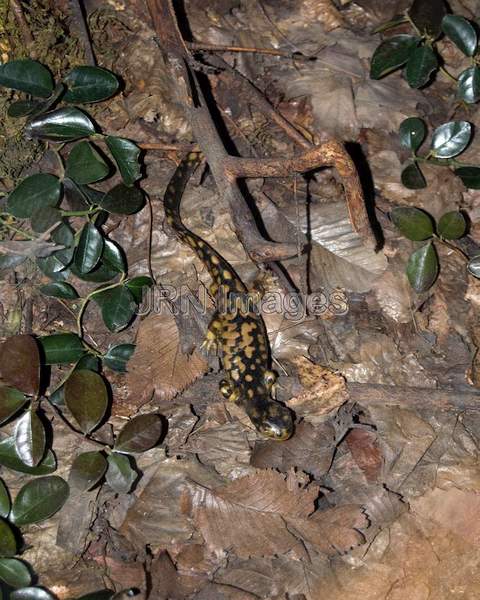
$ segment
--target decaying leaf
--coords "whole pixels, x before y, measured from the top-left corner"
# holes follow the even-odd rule
[[[295,518],[305,518],[314,511],[314,502],[318,495],[319,491],[317,486],[301,487],[297,479],[293,481],[274,471],[266,470],[236,480],[216,489],[197,489],[190,498],[194,520],[209,547],[216,552],[227,549],[233,549],[238,556],[243,557],[281,554],[291,550],[300,557],[305,555],[298,541],[285,526],[285,517]]]
[[[345,441],[355,461],[364,474],[368,482],[376,481],[380,474],[383,464],[383,457],[377,441],[377,436],[373,431],[357,428],[353,428],[346,436]]]
[[[305,389],[304,392],[290,399],[287,404],[291,408],[298,414],[304,415],[307,420],[316,420],[320,417],[324,417],[330,414],[336,410],[347,400],[348,396],[346,389],[345,380],[339,375],[330,370],[315,364],[307,358],[299,356],[291,360],[297,366],[300,380]]]
[[[38,393],[40,382],[40,357],[37,344],[32,336],[28,335],[17,335],[9,338],[0,345],[0,354],[1,358],[0,367],[0,380],[4,383],[29,395],[33,395]]]
[[[154,390],[161,399],[168,399],[172,398],[187,387],[207,370],[207,362],[196,350],[190,355],[182,354],[180,346],[180,341],[177,326],[173,315],[167,311],[162,314],[148,316],[141,324],[138,332],[135,351],[129,362],[129,370],[127,374],[127,385],[134,395],[138,395],[140,389],[143,398],[148,397]]]

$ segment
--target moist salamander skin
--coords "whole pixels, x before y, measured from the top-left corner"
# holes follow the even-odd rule
[[[180,240],[194,250],[197,255],[207,268],[212,279],[211,294],[221,300],[221,305],[213,317],[208,329],[205,345],[208,349],[214,348],[219,350],[225,377],[220,383],[220,392],[226,398],[243,406],[254,426],[263,436],[280,441],[288,439],[293,434],[293,424],[292,415],[288,408],[273,400],[270,396],[277,376],[270,369],[269,345],[265,325],[261,316],[253,307],[245,286],[228,262],[201,238],[186,228],[181,219],[179,209],[182,196],[188,181],[201,160],[199,154],[189,154],[180,164],[171,179],[164,195],[164,208],[168,225],[175,231]]]

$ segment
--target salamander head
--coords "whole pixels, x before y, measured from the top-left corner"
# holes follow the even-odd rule
[[[289,409],[267,397],[260,396],[252,399],[247,402],[245,408],[250,419],[257,430],[264,436],[270,439],[279,441],[283,441],[291,437],[294,429],[292,415]]]

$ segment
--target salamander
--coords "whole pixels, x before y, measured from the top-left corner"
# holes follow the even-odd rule
[[[293,423],[291,411],[271,397],[277,375],[270,369],[270,351],[265,325],[261,316],[249,300],[247,289],[230,264],[203,239],[191,231],[183,224],[180,214],[180,205],[184,190],[191,176],[201,160],[200,155],[191,153],[182,160],[171,179],[164,195],[164,208],[168,225],[174,230],[179,239],[193,250],[207,268],[212,280],[210,291],[213,296],[217,298],[217,309],[209,325],[205,343],[207,349],[213,348],[219,351],[222,367],[226,376],[220,383],[219,389],[223,397],[243,406],[254,427],[265,437],[281,441],[289,438],[293,432]]]

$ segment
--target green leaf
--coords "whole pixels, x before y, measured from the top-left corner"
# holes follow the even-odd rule
[[[83,356],[78,362],[75,367],[75,370],[79,370],[84,369],[93,371],[100,372],[101,362],[100,364],[100,359],[92,354],[88,353]]]
[[[16,540],[15,535],[10,526],[4,519],[0,519],[0,557],[13,557],[17,552],[17,544]]]
[[[405,77],[410,87],[415,89],[420,88],[427,84],[431,75],[438,67],[438,59],[434,51],[428,46],[421,46],[414,49],[407,62],[405,70]]]
[[[35,208],[31,216],[30,222],[32,230],[36,233],[43,233],[53,227],[57,223],[62,223],[62,217],[60,209],[48,206],[46,207],[39,207]]]
[[[109,191],[105,195],[99,204],[103,209],[111,213],[129,215],[137,212],[143,208],[145,202],[143,193],[139,188],[126,186],[123,182],[115,186]]]
[[[57,176],[45,173],[41,173],[27,177],[9,194],[7,202],[7,211],[14,216],[21,219],[31,217],[36,208],[44,208],[48,206],[56,206],[60,200],[61,190],[61,183]]]
[[[452,121],[439,126],[433,133],[431,145],[433,155],[438,158],[451,158],[461,153],[467,146],[471,138],[472,132],[470,123],[465,121]]]
[[[81,274],[89,273],[98,263],[102,254],[104,243],[104,239],[102,235],[95,225],[91,223],[87,223],[83,228],[81,233],[80,238],[75,254],[75,265]]]
[[[432,218],[425,211],[412,207],[403,207],[395,207],[390,213],[391,219],[394,224],[404,236],[411,240],[420,241],[430,238],[434,232],[434,223]]]
[[[52,255],[45,258],[37,257],[36,262],[37,266],[44,274],[50,278],[55,281],[62,281],[68,278],[69,272],[56,256]]]
[[[86,184],[95,182],[104,178],[109,174],[110,168],[93,145],[86,141],[80,141],[72,149],[66,161],[66,176],[80,184]]]
[[[40,337],[39,341],[44,354],[44,361],[46,365],[75,363],[84,355],[86,351],[79,336],[73,333],[59,333],[54,335]]]
[[[50,517],[62,508],[69,495],[69,487],[66,481],[60,477],[53,475],[52,476],[40,477],[30,481],[23,486],[18,493],[13,503],[11,514],[11,520],[18,526],[22,526],[40,522]]]
[[[7,518],[9,514],[11,506],[9,494],[4,482],[0,478],[0,517]],[[0,543],[1,541],[1,534],[0,536]]]
[[[94,299],[100,307],[103,320],[108,329],[113,332],[117,332],[125,328],[131,321],[136,311],[137,305],[131,292],[123,285],[105,291],[95,295]]]
[[[124,273],[127,269],[126,265],[126,261],[123,250],[119,245],[111,240],[105,239],[104,242],[104,250],[102,256],[102,261],[112,269],[120,273]]]
[[[111,72],[103,68],[90,66],[77,66],[63,79],[68,88],[64,98],[65,101],[71,103],[89,103],[98,102],[114,95],[119,88],[119,82],[116,76]]]
[[[8,62],[0,65],[0,85],[17,90],[39,97],[47,97],[54,91],[54,84],[52,76],[49,70],[44,66],[38,62],[30,59],[22,59]]]
[[[65,384],[64,391],[65,403],[81,430],[87,435],[98,426],[104,417],[108,407],[108,393],[107,388],[103,379],[99,374],[88,370],[76,370],[70,376]]]
[[[76,299],[79,297],[76,291],[73,286],[65,282],[52,282],[54,283],[47,284],[40,287],[40,292],[44,295],[50,297],[63,298],[61,299],[72,300]]]
[[[443,0],[415,0],[408,12],[410,18],[420,32],[436,39],[441,33],[442,20],[446,12],[446,7]]]
[[[17,454],[24,464],[30,467],[35,467],[40,463],[45,453],[46,445],[46,438],[44,426],[37,414],[30,409],[17,421],[14,435],[15,441],[15,446]]]
[[[480,68],[476,66],[465,69],[459,76],[458,81],[457,96],[467,103],[472,104],[477,102],[480,98]]]
[[[108,457],[108,468],[106,474],[106,481],[115,492],[120,493],[128,493],[137,478],[137,472],[131,467],[129,457],[113,452]]]
[[[157,444],[161,436],[163,427],[160,416],[153,413],[136,416],[126,423],[118,435],[115,443],[114,450],[121,453],[140,453],[148,450]]]
[[[444,214],[439,220],[437,228],[438,234],[443,238],[448,240],[461,238],[466,233],[467,224],[462,213],[457,211],[452,211]]]
[[[468,271],[475,277],[480,279],[480,255],[477,255],[470,260],[467,266]]]
[[[95,133],[95,126],[89,117],[79,109],[72,107],[64,107],[40,115],[30,120],[25,129],[26,134],[32,138],[44,139],[54,141],[72,141],[80,138],[87,137]]]
[[[140,148],[134,143],[127,139],[111,136],[107,136],[106,141],[107,145],[118,167],[124,183],[129,186],[141,177],[140,164],[139,165]]]
[[[56,600],[57,597],[53,595],[45,589],[38,587],[24,587],[24,588],[15,590],[10,596],[10,600]]]
[[[64,249],[54,252],[52,256],[60,263],[67,267],[70,264],[73,258],[75,247],[75,243],[74,232],[70,226],[67,223],[63,222],[52,232],[51,237],[54,242],[59,245],[63,245]]]
[[[6,339],[0,346],[0,379],[6,384],[29,395],[37,395],[40,384],[40,358],[38,346],[34,338],[29,335],[17,335]]]
[[[126,372],[126,366],[135,349],[135,344],[120,344],[110,348],[102,358],[103,364],[113,370],[119,372]]]
[[[81,453],[75,459],[72,465],[69,478],[69,483],[72,488],[82,492],[87,491],[94,487],[101,479],[104,475],[107,469],[107,461],[101,453],[96,451]]]
[[[425,123],[422,119],[414,117],[404,119],[400,125],[399,129],[400,141],[403,146],[411,151],[416,152],[421,145],[425,138],[427,131]]]
[[[56,469],[56,460],[52,451],[48,449],[45,457],[37,467],[29,467],[25,465],[17,455],[15,449],[15,440],[11,437],[0,442],[0,465],[15,471],[32,475],[47,475],[54,472]]]
[[[24,406],[27,401],[27,397],[21,392],[8,386],[0,385],[0,424],[1,424],[9,419],[14,415]]]
[[[0,580],[4,581],[8,585],[14,588],[24,587],[29,585],[31,582],[31,577],[30,572],[25,563],[20,560],[13,558],[2,558],[0,561]]]
[[[402,170],[401,177],[401,181],[403,185],[409,189],[422,189],[428,186],[422,172],[416,163],[410,163]]]
[[[138,303],[142,302],[144,290],[153,286],[154,283],[151,277],[147,276],[138,276],[127,281],[125,285],[131,292],[134,297],[136,302]]]
[[[375,79],[379,79],[404,65],[419,42],[419,38],[411,35],[401,34],[387,39],[377,47],[371,59],[370,74],[370,78]]]
[[[477,47],[477,35],[475,29],[469,21],[461,16],[448,14],[443,18],[441,27],[445,34],[466,56],[471,57],[475,54]]]
[[[408,261],[406,270],[407,276],[411,286],[415,292],[420,293],[427,291],[432,286],[436,279],[438,274],[438,260],[436,252],[431,242],[429,242],[411,254]]]
[[[454,174],[460,177],[465,187],[471,189],[480,189],[480,167],[462,167],[455,169]]]
[[[34,100],[20,100],[10,104],[7,111],[8,116],[16,118],[27,116],[36,112],[45,103]]]

